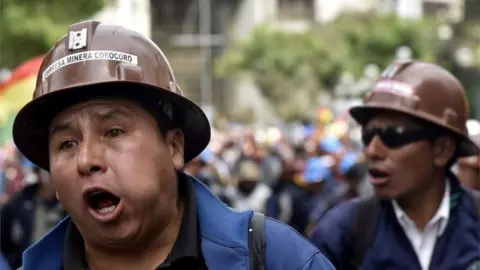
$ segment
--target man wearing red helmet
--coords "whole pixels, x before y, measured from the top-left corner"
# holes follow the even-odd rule
[[[458,158],[478,153],[478,148],[468,137],[466,123],[469,111],[468,104],[463,88],[456,78],[443,68],[433,64],[417,61],[393,62],[365,99],[363,105],[352,108],[349,113],[362,127],[362,139],[365,147],[364,151],[376,197],[347,202],[328,213],[316,228],[312,240],[324,253],[338,269],[477,269],[480,265],[480,195],[460,185],[459,181],[451,171],[451,167]]]
[[[236,212],[228,208],[200,182],[182,172],[185,163],[196,157],[205,149],[210,139],[210,124],[200,108],[184,96],[177,85],[168,61],[159,48],[150,40],[131,30],[118,26],[89,21],[72,25],[68,34],[60,39],[44,58],[38,77],[33,100],[20,111],[14,123],[14,140],[21,152],[32,162],[49,171],[56,195],[70,216],[23,254],[23,270],[77,269],[114,270],[129,269],[334,269],[316,248],[289,227],[250,211]]]

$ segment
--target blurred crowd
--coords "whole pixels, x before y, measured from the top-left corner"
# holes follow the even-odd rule
[[[289,224],[300,232],[307,234],[309,227],[315,224],[327,210],[343,200],[371,194],[372,190],[366,181],[367,169],[358,150],[359,145],[348,128],[337,134],[325,134],[325,130],[311,125],[289,126],[296,134],[287,134],[276,127],[254,131],[240,128],[215,132],[209,148],[186,166],[186,172],[200,179],[231,207],[242,210],[251,209],[268,215]]]

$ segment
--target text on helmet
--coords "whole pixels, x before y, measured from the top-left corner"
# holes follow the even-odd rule
[[[68,55],[54,62],[49,66],[45,70],[42,75],[43,80],[45,80],[51,75],[58,70],[66,66],[77,63],[93,60],[104,60],[117,61],[126,63],[134,65],[138,65],[138,56],[126,53],[114,51],[87,51]]]
[[[406,96],[409,96],[413,94],[415,89],[412,85],[403,82],[392,80],[381,80],[377,82],[373,88],[374,93],[375,92],[388,92],[394,94]]]

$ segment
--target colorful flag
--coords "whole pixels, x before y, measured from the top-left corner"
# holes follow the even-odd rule
[[[32,97],[36,82],[36,78],[44,56],[40,56],[25,62],[14,70],[9,78],[0,84],[0,146],[4,145],[12,140],[12,131],[13,121],[17,112],[28,102],[32,99]]]

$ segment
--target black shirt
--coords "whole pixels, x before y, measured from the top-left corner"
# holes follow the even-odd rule
[[[163,263],[158,266],[155,270],[162,270],[185,269],[200,270],[207,269],[201,251],[201,239],[199,230],[199,226],[197,218],[197,209],[195,197],[195,193],[193,183],[183,174],[179,174],[179,185],[180,195],[185,199],[185,207],[179,234],[171,252]],[[84,246],[83,240],[78,230],[73,222],[69,223],[64,244],[64,270],[84,270],[89,268],[86,262]]]

